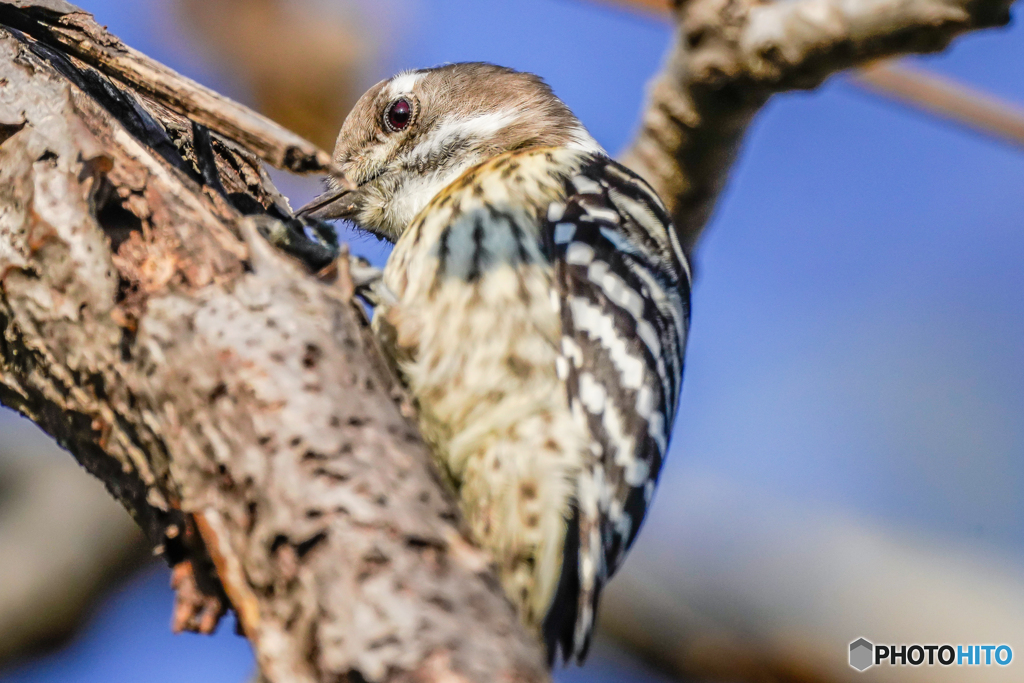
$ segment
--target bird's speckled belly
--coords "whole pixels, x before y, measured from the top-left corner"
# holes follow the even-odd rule
[[[392,273],[388,284],[398,296],[397,304],[378,312],[377,324],[392,327],[399,365],[421,407],[421,428],[460,493],[463,511],[477,540],[492,552],[505,588],[528,624],[539,625],[545,614],[559,576],[566,522],[581,462],[581,444],[586,443],[579,423],[570,415],[565,386],[555,373],[561,322],[551,299],[550,269],[515,257],[501,258],[501,248],[490,249],[484,267],[473,266],[471,250],[464,245],[426,258],[431,262],[402,267],[402,282]],[[497,234],[504,227],[490,225],[491,245],[506,244],[510,236]],[[419,281],[406,280],[410,273]]]

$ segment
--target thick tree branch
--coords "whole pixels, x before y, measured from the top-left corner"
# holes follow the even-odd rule
[[[622,160],[647,178],[668,203],[685,247],[692,250],[707,222],[750,121],[773,94],[788,90],[814,87],[838,71],[897,54],[931,52],[943,49],[956,36],[971,30],[1007,24],[1012,0],[795,0],[764,3],[757,0],[676,0],[677,37],[663,70],[652,83],[640,130]]]
[[[1024,146],[1024,112],[1019,105],[1003,100],[983,91],[921,68],[907,66],[894,59],[882,59],[852,71],[853,82],[881,96],[898,101],[912,107],[956,122],[968,128],[1019,146]],[[663,16],[670,13],[671,0],[601,0]]]
[[[259,237],[258,228],[290,220],[285,204],[261,173],[258,161],[206,129],[136,97],[87,67],[20,33],[0,29],[0,399],[37,422],[105,482],[179,567],[187,562],[203,590],[218,579],[236,610],[268,681],[544,681],[547,677],[539,645],[520,627],[483,554],[464,539],[453,501],[433,473],[428,452],[394,399],[392,384],[343,279],[333,288],[305,275]],[[19,29],[36,30],[28,15],[16,15]],[[204,569],[207,553],[217,569],[215,578]],[[158,95],[164,90],[151,82],[143,91]],[[19,11],[5,2],[4,21]]]
[[[222,136],[240,145],[274,167],[300,173],[323,173],[332,165],[329,154],[265,117],[179,74],[126,45],[99,25],[91,15],[62,0],[33,1],[21,0],[5,0],[0,5],[0,22],[29,33],[42,42],[67,52],[144,94],[152,97],[177,113],[216,131]]]

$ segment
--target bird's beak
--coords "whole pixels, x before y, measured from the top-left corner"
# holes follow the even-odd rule
[[[296,212],[297,217],[305,217],[323,221],[334,219],[351,217],[355,212],[357,207],[353,195],[358,186],[344,176],[335,174],[333,178],[337,187],[322,194]]]

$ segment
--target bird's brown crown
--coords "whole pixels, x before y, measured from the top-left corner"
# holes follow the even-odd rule
[[[334,162],[342,175],[329,180],[330,190],[302,211],[320,219],[347,218],[383,238],[395,241],[433,197],[468,169],[504,152],[544,147],[562,147],[596,153],[603,151],[573,114],[540,77],[485,63],[461,63],[423,70],[403,72],[372,87],[361,97],[344,123],[334,153]]]

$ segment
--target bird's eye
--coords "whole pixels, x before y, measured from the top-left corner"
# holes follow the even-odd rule
[[[385,124],[390,131],[395,132],[405,129],[412,121],[414,110],[413,104],[405,97],[397,99],[388,108],[385,115]]]

